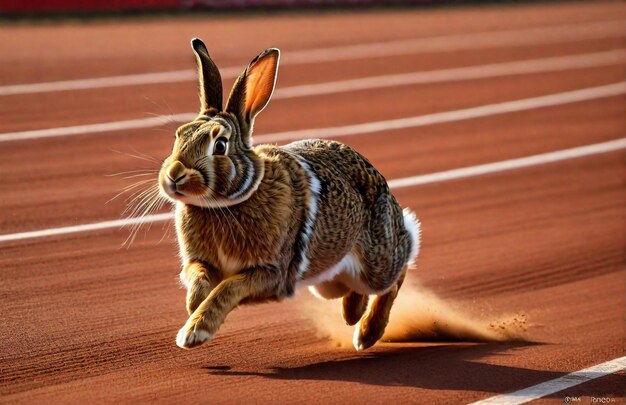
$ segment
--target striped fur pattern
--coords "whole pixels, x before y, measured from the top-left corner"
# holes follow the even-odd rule
[[[418,255],[420,234],[419,223],[412,212],[402,210],[391,193],[384,177],[359,153],[339,142],[320,140],[305,140],[282,147],[268,145],[252,146],[252,131],[255,118],[267,105],[274,89],[279,60],[278,49],[268,49],[256,57],[238,78],[223,110],[220,76],[203,42],[194,38],[192,45],[198,64],[200,83],[201,110],[198,117],[177,130],[172,153],[164,162],[159,175],[160,191],[176,205],[176,227],[182,263],[181,281],[187,289],[186,307],[190,317],[178,333],[176,343],[183,348],[195,347],[211,339],[232,309],[241,304],[278,300],[292,296],[298,287],[307,286],[314,295],[324,299],[343,298],[342,315],[349,325],[357,324],[354,344],[359,351],[373,345],[383,334],[391,307],[408,268]],[[368,307],[369,296],[375,297]]]

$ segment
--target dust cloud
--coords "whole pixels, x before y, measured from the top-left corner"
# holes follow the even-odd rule
[[[447,302],[418,284],[405,282],[391,311],[390,320],[382,340],[388,342],[453,341],[488,342],[523,341],[527,329],[527,320],[524,314],[508,315],[499,315],[489,319],[472,315],[451,302]],[[329,339],[339,347],[352,347],[352,339],[354,328],[346,325],[340,314],[341,300],[324,301],[310,299],[302,307],[305,316],[315,326],[318,336]]]

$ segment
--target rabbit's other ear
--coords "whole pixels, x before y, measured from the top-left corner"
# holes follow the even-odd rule
[[[239,77],[234,85],[229,98],[226,111],[236,115],[242,128],[242,135],[246,144],[248,143],[254,120],[257,114],[261,112],[267,105],[272,95],[275,86],[280,56],[280,51],[275,48],[269,48],[261,53],[251,61],[249,65]]]
[[[223,101],[223,94],[221,76],[217,67],[210,57],[207,49],[204,43],[198,38],[194,38],[190,43],[195,54],[198,68],[199,84],[199,94],[201,105],[200,114],[210,116],[218,112],[222,111]]]

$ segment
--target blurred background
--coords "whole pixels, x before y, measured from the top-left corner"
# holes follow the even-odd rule
[[[300,8],[307,7],[313,9],[321,7],[338,6],[349,6],[353,7],[377,5],[382,6],[397,5],[430,4],[463,3],[463,1],[441,0],[295,0],[92,0],[88,1],[80,0],[1,0],[0,5],[0,10],[6,13],[39,15],[43,13],[51,14],[58,13],[77,13],[112,12],[139,12],[170,11],[197,9],[227,10],[253,8]],[[482,2],[478,0],[474,3]]]

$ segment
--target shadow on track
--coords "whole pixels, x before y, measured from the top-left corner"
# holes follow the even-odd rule
[[[410,387],[440,390],[451,390],[491,392],[501,392],[515,389],[559,377],[566,373],[536,370],[491,364],[474,360],[489,356],[508,356],[508,351],[538,344],[537,343],[509,343],[461,344],[446,344],[433,346],[399,347],[393,343],[380,347],[385,350],[344,360],[332,360],[291,368],[276,367],[266,372],[233,371],[227,366],[205,367],[211,375],[230,376],[255,376],[283,380],[304,380],[356,382],[369,385]]]

